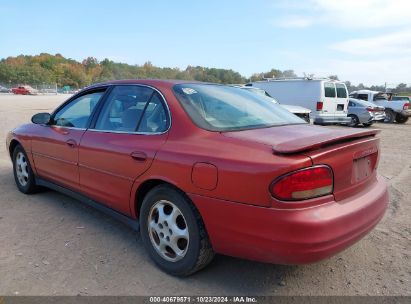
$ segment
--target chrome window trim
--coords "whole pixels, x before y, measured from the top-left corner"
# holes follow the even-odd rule
[[[75,130],[82,130],[84,131],[88,129],[86,128],[70,127],[61,126],[57,125],[46,125],[46,126],[54,128],[66,129]]]
[[[87,131],[96,132],[106,133],[121,134],[139,135],[159,135],[167,133],[168,130],[163,132],[137,132],[123,131],[107,130],[91,129],[87,129]]]
[[[118,86],[137,86],[146,87],[152,89],[158,93],[162,99],[164,104],[165,104],[166,111],[169,119],[169,123],[168,127],[165,131],[159,132],[141,132],[133,131],[135,132],[126,131],[104,130],[97,129],[93,128],[88,128],[87,131],[98,132],[106,133],[123,134],[144,135],[159,135],[167,133],[171,128],[172,124],[172,119],[170,110],[166,99],[162,92],[160,91],[156,88],[152,86],[144,84],[140,84],[136,83],[137,84],[112,84],[111,86],[115,87]],[[99,116],[101,113],[100,111]]]

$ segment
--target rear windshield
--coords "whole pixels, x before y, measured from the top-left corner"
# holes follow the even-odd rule
[[[304,124],[306,122],[283,108],[265,96],[260,95],[240,88],[221,85],[207,84],[180,84],[173,87],[173,91],[186,112],[198,127],[211,131],[229,131],[262,128],[281,125],[296,124]]]
[[[324,82],[325,97],[336,97],[335,87],[334,83],[332,83],[326,82],[325,84]]]
[[[375,101],[376,100],[388,100],[388,95],[385,93],[379,93],[375,95],[374,96],[373,100]]]
[[[347,90],[345,85],[341,83],[337,83],[336,85],[337,95],[338,98],[347,98]]]

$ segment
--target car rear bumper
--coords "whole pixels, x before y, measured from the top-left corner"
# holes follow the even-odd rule
[[[348,124],[351,122],[351,118],[346,116],[332,116],[328,117],[315,117],[313,121],[317,124]]]
[[[303,209],[278,209],[253,206],[194,195],[189,195],[202,215],[205,224],[214,250],[219,253],[257,261],[282,264],[302,264],[315,262],[331,256],[347,248],[368,233],[380,220],[383,216],[388,204],[388,196],[386,184],[379,176],[374,183],[353,197],[340,201]]]

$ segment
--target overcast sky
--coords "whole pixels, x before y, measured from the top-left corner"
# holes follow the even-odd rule
[[[246,76],[273,68],[284,69],[294,69],[300,76],[304,73],[325,76],[336,74],[343,80],[349,80],[356,84],[396,84],[403,82],[411,84],[411,0],[346,0],[342,1],[322,0],[291,1],[249,0],[224,1],[212,0],[203,1],[185,0],[128,0],[106,1],[102,0],[34,1],[13,0],[3,1],[0,6],[0,58],[22,54],[57,53],[78,60],[90,56],[133,64],[142,64],[147,61],[159,66],[184,68],[188,65],[200,65],[210,67],[231,68]]]

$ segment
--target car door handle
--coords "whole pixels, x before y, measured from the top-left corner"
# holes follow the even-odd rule
[[[132,152],[130,155],[133,159],[137,161],[142,162],[146,161],[147,157],[147,156],[144,152],[134,151],[136,152]]]
[[[71,139],[69,140],[67,140],[66,143],[70,148],[75,148],[77,145],[76,141]]]

